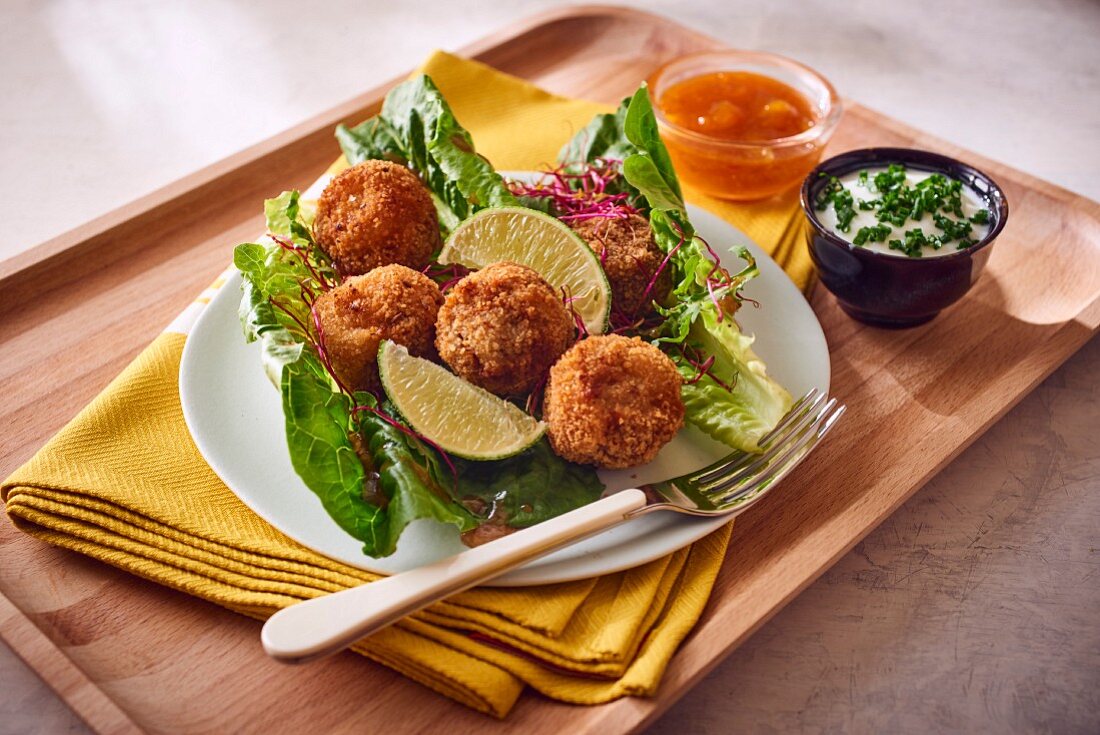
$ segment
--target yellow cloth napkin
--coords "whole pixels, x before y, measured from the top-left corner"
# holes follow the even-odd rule
[[[178,369],[185,335],[168,330],[155,341],[81,413],[0,487],[9,517],[21,529],[52,544],[78,551],[149,579],[260,619],[293,602],[369,581],[375,576],[321,557],[284,536],[245,507],[215,476],[194,447],[183,420],[178,391]],[[700,616],[724,555],[731,527],[727,526],[690,547],[640,567],[597,579],[535,588],[480,588],[458,595],[369,638],[356,650],[463,704],[500,718],[508,712],[526,684],[561,701],[592,705],[627,695],[652,695],[671,656]],[[448,97],[460,121],[471,130],[481,150],[501,168],[528,169],[553,159],[560,144],[603,106],[556,97],[476,63],[437,53],[424,67]],[[781,239],[790,222],[777,213],[694,199],[727,217],[766,248]],[[781,263],[801,280],[807,265],[792,255],[801,250],[780,248]]]

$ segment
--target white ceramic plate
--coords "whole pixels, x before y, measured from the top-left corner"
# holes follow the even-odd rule
[[[319,553],[355,567],[383,574],[401,572],[463,550],[456,529],[424,519],[407,527],[393,556],[376,559],[364,555],[359,542],[339,528],[293,470],[286,446],[281,400],[262,370],[259,343],[245,344],[238,319],[240,275],[236,275],[219,291],[197,321],[186,342],[180,370],[180,392],[185,419],[197,446],[213,470],[244,503],[282,532]],[[774,261],[737,229],[705,210],[688,207],[696,230],[721,252],[735,244],[745,244],[758,260],[760,274],[743,291],[762,305],[758,309],[746,304],[738,313],[738,321],[747,333],[759,335],[754,347],[772,375],[796,397],[815,387],[828,391],[830,380],[829,352],[820,325],[803,296]],[[669,512],[648,514],[528,564],[491,581],[491,585],[530,585],[556,583],[601,575],[643,564],[690,544],[727,522],[727,518],[700,519]],[[623,471],[601,472],[601,479],[612,490],[673,477],[703,466],[724,456],[730,450],[690,427],[682,432],[648,465]],[[723,260],[733,270],[740,261],[732,255]]]

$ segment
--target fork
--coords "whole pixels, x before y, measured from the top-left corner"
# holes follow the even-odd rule
[[[802,397],[760,443],[761,454],[735,452],[705,468],[677,478],[614,493],[588,505],[450,557],[370,583],[295,604],[274,614],[263,626],[261,640],[267,654],[285,663],[302,663],[336,653],[368,635],[443,598],[462,591],[501,574],[515,566],[581,540],[646,512],[670,510],[697,516],[736,515],[758,501],[786,475],[824,438],[846,408],[815,388]]]

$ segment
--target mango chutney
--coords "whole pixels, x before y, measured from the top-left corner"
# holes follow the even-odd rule
[[[690,186],[720,198],[738,200],[762,199],[794,188],[820,160],[822,150],[840,117],[840,102],[830,84],[807,67],[787,59],[766,53],[729,51],[698,54],[679,58],[657,71],[648,81],[662,136],[680,178]]]

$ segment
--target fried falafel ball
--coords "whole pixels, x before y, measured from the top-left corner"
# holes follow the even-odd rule
[[[406,347],[412,355],[434,359],[435,322],[443,297],[437,284],[425,275],[401,265],[389,265],[377,268],[364,275],[347,278],[342,284],[320,295],[314,305],[321,328],[323,343],[333,370],[344,384],[353,390],[374,390],[378,388],[377,353],[382,339],[390,339]]]
[[[358,164],[336,175],[325,188],[318,201],[313,230],[318,245],[331,257],[338,272],[345,276],[364,274],[378,267],[396,263],[418,270],[422,269],[441,244],[437,214],[429,192],[413,172],[402,166],[389,161],[369,160]]]
[[[671,290],[671,269],[666,266],[660,273],[648,295],[645,291],[664,260],[665,255],[655,243],[648,221],[639,214],[631,214],[625,218],[606,218],[600,217],[583,220],[573,225],[574,230],[583,238],[600,258],[612,292],[612,305],[618,311],[627,316],[642,315],[648,312],[652,301],[662,302]]]
[[[626,468],[650,462],[683,425],[685,409],[681,397],[681,378],[673,362],[656,347],[635,337],[631,339],[620,335],[591,336],[577,343],[551,368],[544,401],[543,417],[548,425],[548,436],[552,447],[558,455],[572,462],[608,468]]]
[[[533,269],[516,263],[502,262],[491,265],[465,277],[447,295],[438,317],[436,343],[440,356],[459,376],[499,396],[519,396],[529,393],[542,381],[551,365],[564,353],[573,339],[575,325],[570,313],[555,290]]]

